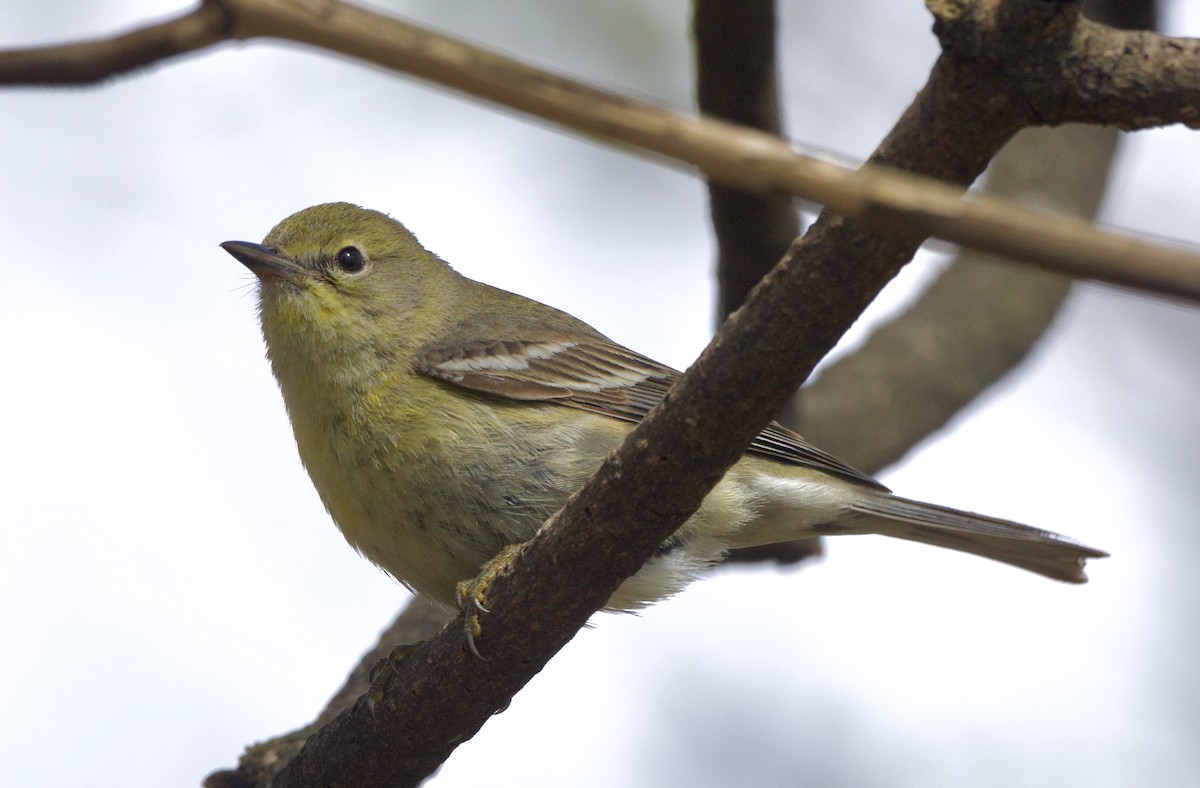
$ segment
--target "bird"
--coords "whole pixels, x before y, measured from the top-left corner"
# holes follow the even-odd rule
[[[561,310],[465,277],[423,246],[405,226],[383,213],[347,203],[327,203],[306,208],[279,222],[261,243],[229,240],[220,246],[256,275],[262,331],[270,364],[281,390],[301,460],[330,515],[352,547],[413,591],[448,608],[458,603],[462,583],[511,545],[529,540],[663,396],[680,373],[606,337],[593,327]],[[1052,532],[1006,520],[896,496],[887,487],[775,422],[761,431],[688,520],[609,598],[606,609],[628,612],[671,596],[731,550],[823,535],[877,534],[982,556],[1065,582],[1086,583],[1085,562],[1108,554]]]

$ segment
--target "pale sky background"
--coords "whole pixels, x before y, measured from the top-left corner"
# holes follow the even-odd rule
[[[0,90],[0,244],[8,248],[0,316],[0,632],[0,786],[194,786],[211,770],[232,765],[244,746],[308,722],[402,603],[407,593],[349,549],[324,512],[298,460],[280,398],[263,356],[249,274],[216,244],[261,238],[277,220],[312,203],[343,199],[392,213],[463,273],[570,310],[616,339],[681,368],[701,350],[711,330],[713,245],[702,184],[695,178],[383,71],[279,43],[222,46],[94,89]],[[884,480],[899,492],[1058,529],[1114,554],[1091,568],[1092,584],[1075,588],[968,557],[880,538],[833,539],[822,562],[794,570],[723,570],[641,616],[598,616],[477,738],[461,746],[431,784],[438,786],[1112,786],[1195,786],[1200,769],[1200,662],[1196,658],[1200,408],[1200,310],[1096,286],[1080,286],[1032,358]],[[921,2],[783,3],[783,86],[789,134],[808,144],[865,156],[919,88],[937,52]],[[675,106],[690,106],[690,57],[684,0],[543,3],[391,0],[380,7],[585,79]],[[1200,136],[1171,128],[1126,138],[1102,221],[1198,245]],[[187,7],[181,3],[65,1],[0,5],[0,47],[107,33]],[[1173,2],[1163,23],[1169,32],[1200,36],[1200,3]]]

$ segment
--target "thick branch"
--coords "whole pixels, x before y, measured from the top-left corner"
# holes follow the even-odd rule
[[[853,171],[796,154],[775,136],[711,120],[690,118],[577,83],[393,19],[333,0],[209,0],[194,14],[165,24],[174,28],[208,25],[204,34],[189,33],[185,45],[165,52],[190,51],[195,43],[228,35],[239,38],[272,37],[305,43],[409,73],[542,117],[602,139],[626,143],[696,166],[711,178],[741,189],[792,194],[816,201],[868,227],[935,236],[1072,275],[1200,301],[1200,256],[1094,230],[1088,223],[1041,216],[1000,203],[959,200],[960,189],[870,168]],[[966,34],[969,14],[943,18],[939,27],[961,65],[980,78],[977,85],[960,82],[962,88],[976,95],[984,84],[990,92],[987,114],[1021,117],[1020,126],[1082,119],[1133,128],[1175,122],[1195,124],[1200,85],[1200,41],[1110,30],[1057,10],[1056,4],[1019,2],[956,4],[953,8],[983,6],[1007,9],[1003,17],[986,17],[974,38]],[[29,74],[78,60],[78,45],[4,53],[0,60],[0,83],[30,84]],[[927,142],[949,150],[959,142],[935,130]],[[1034,85],[1015,65],[1031,55],[1035,54]],[[132,58],[110,55],[109,63],[145,63],[145,46]],[[943,179],[963,186],[969,168],[946,173]],[[886,165],[891,157],[885,146],[871,162]],[[1024,49],[1004,50],[1006,38],[1025,44]],[[1044,41],[1035,37],[1048,28],[1058,34]],[[1030,18],[1054,23],[1037,31]],[[208,10],[213,6],[225,11],[229,21]],[[142,41],[136,32],[117,41]],[[148,33],[150,41],[172,37]],[[1028,93],[1035,101],[1015,100]],[[1095,86],[1082,92],[1076,84]]]
[[[1159,126],[1166,119],[1200,129],[1200,41],[1166,37],[1152,32],[1119,30],[1078,16],[1079,2],[1046,3],[1071,8],[1071,13],[1059,13],[1045,29],[1033,30],[1024,21],[1043,12],[1039,9],[1032,10],[1024,3],[926,1],[936,20],[934,28],[944,51],[962,63],[973,61],[990,64],[1015,91],[995,94],[996,100],[1019,102],[1044,125],[1074,122],[1114,125],[1129,130]],[[1028,55],[1017,61],[1010,59],[1013,45],[1027,45]],[[1010,33],[1023,27],[1026,37],[1020,41]]]
[[[363,699],[313,737],[280,777],[279,785],[376,783],[411,784],[421,779],[511,697],[695,508],[743,448],[912,252],[921,238],[885,239],[870,235],[861,224],[825,215],[752,293],[745,306],[727,321],[705,353],[576,496],[527,545],[489,590],[490,609],[479,644],[485,660],[467,656],[457,627],[446,628],[397,666],[396,679],[372,713]],[[972,180],[1019,123],[976,101],[981,95],[969,87],[988,80],[985,74],[968,75],[940,62],[902,125],[940,109],[947,114],[936,127],[943,133],[956,131],[961,144],[956,152],[931,147],[904,125],[881,146],[879,159],[932,174],[955,173],[960,180]],[[722,419],[705,418],[720,411]]]
[[[1047,133],[1035,134],[1042,142],[1033,144],[1027,138],[1021,147],[1024,152],[1009,150],[1003,156],[1008,158],[1019,157],[1019,161],[1025,161],[1032,148],[1039,153],[1038,163],[1024,167],[1045,174],[1048,178],[1037,179],[1043,182],[1038,188],[1044,188],[1048,179],[1061,185],[1054,168],[1055,163],[1068,173],[1078,173],[1084,170],[1094,173],[1104,169],[1104,162],[1092,164],[1093,157],[1081,162],[1066,155],[1081,149],[1093,150],[1092,144],[1081,145],[1082,140],[1073,137],[1064,143],[1059,133],[1049,137],[1050,141],[1058,143],[1049,151],[1044,151]],[[881,417],[870,419],[871,425],[890,423],[889,414],[895,413],[896,403],[874,399],[866,410],[859,410],[852,419],[843,419],[835,414],[831,419],[818,419],[809,425],[820,437],[817,444],[835,448],[837,453],[847,452],[851,456],[874,467],[883,461],[874,449],[858,451],[859,441],[853,439],[849,441],[839,440],[846,427],[865,423],[859,416],[865,411]],[[994,282],[997,277],[1003,278],[1003,291],[1008,294],[1007,301],[1024,303],[1032,299],[1038,303],[1044,303],[1050,309],[1060,299],[1063,292],[1062,285],[1050,285],[1048,293],[1042,293],[1031,280],[1045,278],[1040,273],[1009,269],[997,272],[994,265],[984,271],[986,282]],[[239,771],[248,779],[246,784],[264,784],[262,764],[282,764],[293,751],[294,735],[271,743],[271,751],[263,753],[262,747],[257,747],[243,758]],[[858,390],[859,385],[853,382],[849,385],[830,385],[845,375],[836,375],[833,379],[824,375],[815,385],[816,408],[823,416],[834,412],[820,403],[840,403],[848,391]],[[411,642],[426,635],[385,633],[376,649],[366,656],[355,673],[361,675],[362,667],[367,666],[388,650],[384,646],[394,643]],[[1075,205],[1075,210],[1087,210],[1079,202],[1081,194],[1097,194],[1097,185],[1080,178],[1074,178],[1069,192],[1053,198],[1055,204],[1061,204],[1065,198]],[[955,280],[967,279],[966,290],[981,294],[975,301],[980,308],[989,308],[994,302],[995,289],[979,286],[976,275],[968,274]],[[348,697],[366,690],[365,680],[360,676],[351,679],[342,695]],[[998,161],[991,164],[994,171],[988,187],[1003,186],[1004,179],[997,179],[995,172],[997,165],[1003,168],[1003,162]],[[1112,137],[1108,133],[1091,130],[1075,130],[1069,134],[1085,134],[1089,137]],[[1024,179],[1020,188],[1007,187],[1006,192],[1015,197],[1031,188]],[[862,368],[849,373],[852,380],[862,380]],[[901,443],[911,443],[910,432],[901,431]],[[955,289],[960,286],[943,282],[941,289]],[[885,447],[895,447],[895,440],[884,441]],[[306,735],[318,726],[311,726],[299,733]],[[965,301],[960,295],[951,299],[955,302]],[[835,423],[836,429],[822,428]],[[213,783],[215,787],[219,784],[243,784],[245,783]],[[401,617],[407,619],[412,608]],[[342,704],[330,703],[331,709]],[[831,388],[834,392],[832,396],[826,396]],[[1037,321],[1040,327],[1045,319]],[[226,778],[233,776],[227,771]]]
[[[1002,265],[982,253],[964,249],[910,310],[876,329],[862,348],[827,368],[794,399],[787,420],[817,444],[871,473],[896,461],[1022,360],[1050,324],[1069,289],[1069,280],[1052,274]],[[1057,129],[1025,129],[990,162],[985,192],[1026,204],[1091,219],[1099,208],[1118,139],[1115,129],[1070,125]],[[1125,29],[1153,29],[1156,25],[1154,0],[1090,0],[1083,7],[1088,17]]]
[[[865,200],[856,185],[889,191],[898,182],[869,175],[849,175],[787,155],[778,142],[728,127],[687,121],[680,127],[638,126],[641,108],[619,100],[626,111],[615,117],[593,117],[575,128],[617,139],[614,129],[634,132],[661,152],[685,149],[670,132],[683,131],[706,172],[733,182],[786,190],[805,183],[815,190],[809,196],[836,206],[851,219],[825,217],[752,294],[745,309],[734,314],[699,361],[588,484],[534,540],[490,590],[491,609],[480,644],[487,661],[466,657],[459,629],[445,630],[400,664],[392,688],[372,711],[362,699],[311,739],[280,780],[282,784],[403,784],[418,781],[516,692],[696,506],[755,433],[901,265],[931,227],[978,238],[979,227],[938,218],[930,208],[901,215],[896,201]],[[1027,108],[988,102],[1013,87],[987,64],[962,67],[943,58],[914,106],[872,160],[942,178],[965,187],[1001,143],[1019,127],[1039,119]],[[312,43],[385,64],[406,63],[417,74],[431,61],[408,61],[391,49],[392,39],[406,36],[388,20],[346,6],[314,0],[303,5],[227,0],[239,36],[272,35]],[[511,75],[511,63],[489,56],[473,62],[456,62],[465,51],[452,41],[426,38],[415,41],[433,47],[422,54],[466,70],[463,83],[443,82],[494,99],[491,75]],[[571,92],[571,83],[541,75],[519,99],[509,104],[532,112]],[[904,230],[901,241],[872,236],[867,221]],[[1056,21],[1046,5],[1010,0],[1010,5]],[[581,91],[604,106],[605,93]],[[369,26],[347,32],[348,18]],[[951,214],[971,214],[973,208],[958,206]],[[722,419],[703,418],[719,408]]]
[[[782,129],[777,86],[775,0],[695,0],[693,16],[698,106],[702,114],[781,136]],[[792,196],[784,194],[756,194],[709,180],[708,187],[711,220],[717,244],[718,322],[740,307],[753,286],[777,263],[800,232],[799,215]],[[811,539],[734,551],[727,560],[743,562],[769,560],[779,563],[793,563],[821,552],[820,539]]]
[[[420,642],[434,635],[444,625],[447,615],[446,610],[415,596],[380,635],[374,646],[364,654],[343,685],[313,722],[301,728],[252,746],[241,756],[236,770],[220,770],[204,779],[204,788],[251,788],[269,785],[290,759],[301,750],[308,738],[351,706],[369,687],[369,677],[373,668],[390,654],[396,646]]]

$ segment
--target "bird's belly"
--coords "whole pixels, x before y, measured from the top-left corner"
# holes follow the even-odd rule
[[[589,421],[528,428],[518,436],[506,434],[507,425],[496,421],[489,430],[488,418],[474,418],[472,429],[450,434],[424,435],[410,431],[401,446],[359,447],[344,453],[329,452],[330,441],[323,441],[326,451],[300,450],[318,492],[346,539],[362,554],[415,591],[443,604],[452,604],[456,582],[476,576],[480,566],[507,545],[527,541],[600,464],[622,435],[583,428]]]

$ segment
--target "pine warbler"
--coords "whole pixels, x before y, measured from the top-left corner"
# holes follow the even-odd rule
[[[610,340],[585,323],[559,310],[463,277],[422,246],[404,226],[383,214],[339,202],[304,209],[278,224],[261,244],[232,241],[221,246],[258,276],[262,328],[272,369],[280,385],[301,458],[328,510],[352,546],[410,588],[438,602],[453,604],[456,586],[509,545],[527,540],[600,465],[607,455],[660,398],[679,373]],[[886,487],[774,423],[766,428],[670,541],[611,597],[610,609],[633,609],[674,593],[729,549],[825,534],[881,534],[981,555],[1061,580],[1085,583],[1084,560],[1107,554],[1052,533],[1011,522],[893,496]]]

